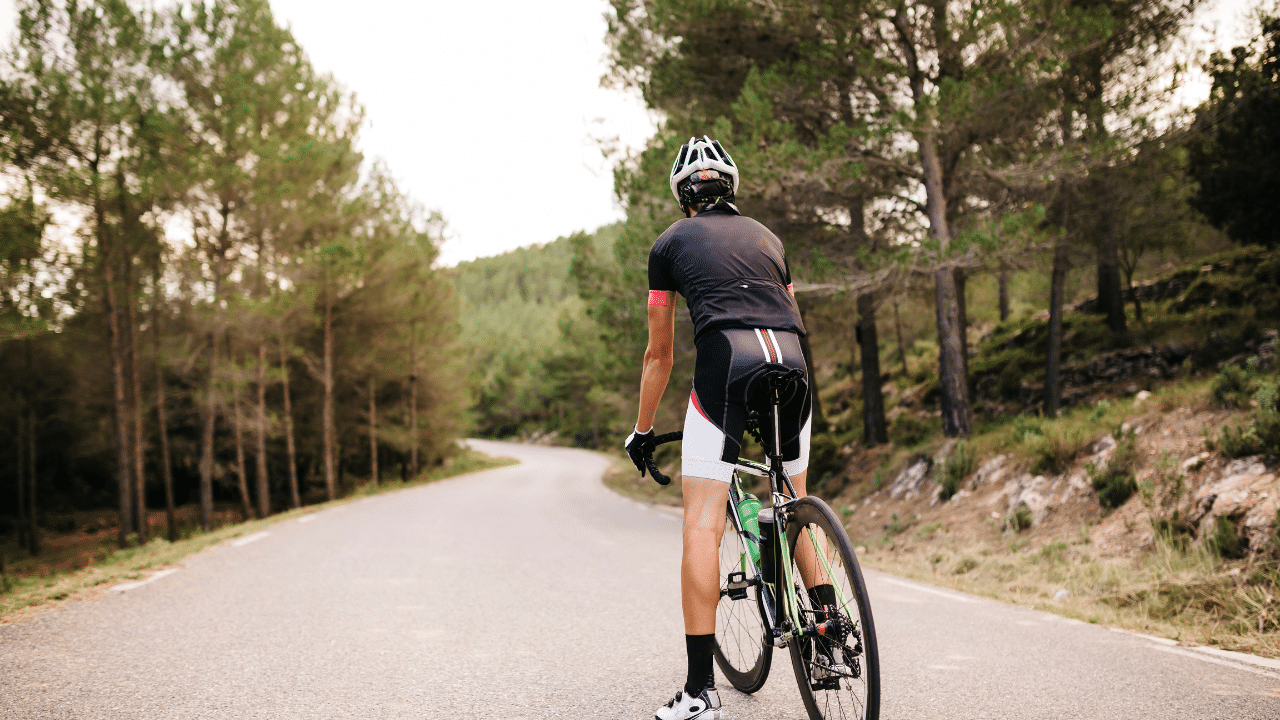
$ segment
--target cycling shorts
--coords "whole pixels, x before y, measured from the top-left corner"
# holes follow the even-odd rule
[[[696,369],[684,426],[682,462],[682,475],[705,478],[727,482],[731,481],[740,451],[747,418],[746,396],[747,384],[756,371],[767,363],[805,371],[805,381],[788,397],[783,397],[780,409],[780,434],[785,473],[793,476],[807,469],[810,439],[810,402],[808,375],[798,335],[789,331],[758,329],[713,329],[698,338]],[[762,433],[766,438],[772,434],[772,428],[762,412]]]

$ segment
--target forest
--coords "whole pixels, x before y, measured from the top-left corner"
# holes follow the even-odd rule
[[[654,239],[681,216],[667,185],[670,162],[687,138],[706,134],[725,144],[741,171],[736,205],[783,238],[806,330],[805,349],[817,391],[808,487],[842,515],[862,562],[878,569],[1089,621],[1267,655],[1280,655],[1280,486],[1275,462],[1280,453],[1280,215],[1280,17],[1274,5],[1254,5],[1249,39],[1225,53],[1196,53],[1197,0],[1101,0],[1046,2],[611,0],[608,84],[637,92],[662,123],[646,145],[619,159],[614,190],[627,215],[619,225],[457,268],[464,319],[514,351],[477,355],[472,417],[478,433],[618,451],[635,418],[646,331],[646,259]],[[659,433],[680,428],[693,366],[692,326],[683,307],[676,312],[676,366],[654,425]],[[635,498],[679,505],[679,479],[663,490],[620,461],[605,483]],[[517,277],[526,264],[548,275],[554,303]],[[1198,72],[1208,99],[1188,107],[1180,99]],[[483,305],[525,297],[521,320]],[[678,476],[678,447],[658,450],[667,471]]]
[[[638,94],[661,123],[644,145],[615,158],[614,183],[623,221],[448,269],[437,262],[446,222],[399,189],[385,166],[357,151],[364,110],[346,88],[314,67],[261,0],[141,4],[23,0],[16,36],[0,60],[0,428],[1,559],[36,556],[46,535],[94,532],[125,548],[324,501],[447,464],[464,433],[617,451],[633,422],[645,334],[646,256],[655,237],[681,216],[666,187],[670,161],[688,136],[707,134],[723,142],[743,171],[736,204],[785,240],[817,391],[811,486],[828,496],[861,497],[935,451],[940,502],[958,494],[984,461],[1012,448],[1056,474],[1085,457],[1090,432],[1126,442],[1119,407],[1145,393],[1227,414],[1202,429],[1206,445],[1225,459],[1280,454],[1278,387],[1280,137],[1280,19],[1269,5],[1255,9],[1253,37],[1227,54],[1197,55],[1192,26],[1202,0],[911,1],[610,0],[606,85]],[[1093,510],[1109,514],[1131,497],[1175,507],[1140,471],[1091,469]],[[678,429],[693,361],[692,326],[678,311],[676,368],[656,425]],[[1208,99],[1194,108],[1178,104],[1193,69],[1209,79]],[[1189,532],[1174,509],[1161,527]],[[1246,537],[1243,513],[1223,533]]]
[[[451,282],[435,264],[444,221],[401,192],[383,164],[363,157],[357,148],[364,112],[349,90],[316,69],[264,0],[227,0],[150,5],[111,0],[72,2],[31,0],[17,3],[18,29],[0,57],[0,418],[5,553],[10,560],[42,553],[42,537],[75,533],[112,537],[117,547],[145,544],[157,536],[173,540],[220,525],[340,497],[360,483],[411,478],[454,455],[467,397],[456,383],[457,304]]]
[[[1142,297],[1161,274],[1232,248],[1259,248],[1250,258],[1270,268],[1276,233],[1275,123],[1280,21],[1258,10],[1256,39],[1206,61],[1212,98],[1196,109],[1174,105],[1197,1],[1020,3],[800,2],[769,3],[616,0],[609,15],[610,83],[635,90],[666,120],[658,133],[616,167],[616,192],[628,211],[622,226],[547,246],[535,262],[557,262],[564,274],[545,287],[558,294],[565,276],[583,304],[580,312],[543,314],[545,329],[555,316],[565,347],[601,342],[575,363],[546,358],[540,372],[490,370],[508,384],[527,376],[557,387],[606,414],[610,442],[628,430],[645,336],[641,303],[648,247],[679,214],[667,191],[667,165],[687,136],[708,133],[724,142],[743,169],[738,206],[785,241],[820,386],[834,374],[858,378],[857,415],[838,428],[869,447],[890,441],[883,387],[897,365],[937,413],[937,433],[966,438],[983,419],[993,358],[976,357],[981,339],[1017,330],[1038,339],[1001,368],[1005,385],[1035,387],[1023,410],[1053,417],[1080,399],[1065,386],[1063,361],[1179,337],[1198,347],[1195,370],[1214,369],[1280,320],[1273,280],[1263,271],[1234,301],[1218,303],[1214,281],[1202,283],[1176,318],[1156,318]],[[474,404],[482,429],[499,434],[562,429],[579,444],[585,440],[580,419],[545,414],[548,401],[532,403],[514,418],[510,402],[495,402],[490,378]],[[511,255],[485,261],[490,283],[500,262],[516,273],[533,258]],[[593,367],[596,383],[576,386],[563,375]],[[691,348],[687,318],[679,315],[685,348]],[[599,402],[619,391],[628,402]],[[617,233],[610,253],[600,242]],[[1201,338],[1211,324],[1218,339]]]

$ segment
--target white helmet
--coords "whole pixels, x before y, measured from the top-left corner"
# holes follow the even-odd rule
[[[714,141],[705,135],[700,139],[691,137],[687,144],[682,145],[671,171],[670,186],[673,195],[682,206],[688,204],[687,200],[681,199],[678,187],[683,181],[697,173],[702,174],[693,180],[707,181],[729,177],[732,193],[736,193],[739,182],[738,171],[734,162],[718,141]]]

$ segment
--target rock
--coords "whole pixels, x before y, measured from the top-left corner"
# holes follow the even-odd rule
[[[1264,465],[1255,458],[1243,458],[1228,465],[1221,480],[1203,487],[1195,496],[1193,508],[1187,515],[1187,521],[1197,528],[1197,534],[1201,538],[1212,531],[1217,517],[1226,517],[1241,523],[1241,531],[1248,539],[1251,550],[1256,550],[1267,542],[1276,519],[1276,512],[1280,507],[1280,481],[1275,474],[1267,473]]]
[[[1151,392],[1144,390],[1137,393],[1134,400],[1134,405],[1138,405],[1145,401],[1151,397]]]
[[[908,466],[897,476],[890,486],[890,499],[897,499],[902,495],[907,499],[912,499],[917,496],[933,464],[932,460],[926,456],[918,455],[912,459]]]
[[[1248,456],[1250,457],[1240,458],[1231,462],[1223,469],[1223,477],[1236,476],[1248,476],[1259,475],[1265,472],[1266,468],[1262,461],[1262,456]]]
[[[1053,597],[1054,601],[1062,601],[1070,597],[1070,592],[1066,589],[1060,589],[1055,593]]]
[[[970,483],[970,487],[976,489],[979,484],[990,482],[997,482],[1004,473],[1003,463],[1010,457],[1008,455],[1002,454],[987,461],[978,469]]]
[[[1209,456],[1208,452],[1203,452],[1184,461],[1181,466],[1184,472],[1189,472],[1198,470],[1202,467]]]
[[[1019,505],[1025,505],[1032,512],[1034,523],[1039,525],[1052,511],[1048,496],[1048,480],[1043,476],[1033,476],[1025,474],[1007,482],[1000,496],[1008,494],[1007,509],[1006,515],[1011,515]],[[998,502],[1000,495],[992,501]]]

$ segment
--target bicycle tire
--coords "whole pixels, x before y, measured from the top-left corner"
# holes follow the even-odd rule
[[[770,670],[773,647],[767,640],[759,585],[746,588],[746,598],[736,600],[725,594],[729,573],[746,568],[747,579],[755,577],[756,569],[749,557],[743,562],[746,551],[742,538],[731,518],[727,516],[719,550],[721,595],[717,604],[714,656],[725,678],[736,689],[745,693],[754,693],[764,686]]]
[[[812,554],[818,572],[825,573],[829,570],[839,598],[844,603],[840,616],[845,624],[840,635],[795,639],[789,643],[793,667],[802,698],[811,720],[878,720],[880,705],[880,679],[878,649],[866,585],[850,541],[842,525],[828,505],[819,498],[807,496],[794,505],[786,528],[798,605],[804,623],[811,624],[821,619],[801,581],[797,547],[804,537],[818,550],[826,542],[826,566]],[[817,664],[832,656],[839,660],[825,660],[828,666],[842,666],[845,672],[834,674]],[[825,672],[829,677],[814,679],[815,672]]]

